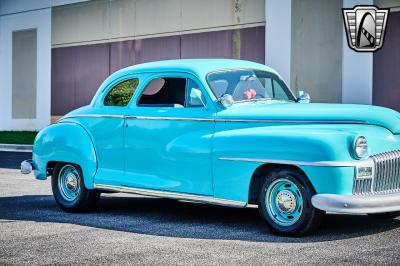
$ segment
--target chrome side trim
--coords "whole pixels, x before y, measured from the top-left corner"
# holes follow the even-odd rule
[[[305,120],[297,119],[299,120],[293,119],[216,119],[216,122],[243,122],[264,123],[283,123],[304,124],[368,124],[368,122],[359,120]]]
[[[64,117],[59,120],[59,121],[70,118],[103,118],[125,118],[125,116],[123,115],[112,115],[94,114],[76,114],[78,115],[73,115]]]
[[[354,214],[382,213],[389,212],[400,211],[400,193],[392,193],[394,194],[374,195],[349,195],[327,194],[318,194],[314,195],[311,199],[312,204],[315,208],[329,212],[339,213]]]
[[[95,189],[99,189],[116,192],[130,193],[135,194],[146,196],[158,197],[163,198],[168,198],[196,202],[212,204],[218,205],[235,207],[242,208],[246,207],[247,203],[246,202],[230,200],[217,198],[206,196],[191,194],[163,191],[147,189],[127,187],[123,186],[115,186],[100,184],[95,184]]]
[[[266,159],[256,158],[224,157],[220,157],[219,160],[237,161],[252,162],[270,163],[279,164],[300,165],[305,166],[309,166],[332,167],[354,167],[368,163],[370,161],[369,159],[357,161],[316,161],[310,162],[304,161],[286,160]]]
[[[69,118],[87,117],[102,118],[123,118],[132,119],[155,120],[164,120],[187,121],[193,121],[216,122],[232,122],[255,123],[273,123],[296,124],[368,124],[368,122],[359,120],[314,120],[276,119],[238,119],[206,118],[184,117],[177,117],[145,116],[127,116],[123,115],[89,114],[80,114],[76,115],[73,115],[59,119],[62,120]]]
[[[202,118],[195,118],[177,117],[160,117],[142,116],[125,116],[126,119],[132,119],[151,120],[164,120],[183,121],[193,121],[210,122],[214,122],[215,120],[216,119]]]

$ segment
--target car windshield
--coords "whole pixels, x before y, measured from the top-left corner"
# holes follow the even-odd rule
[[[276,75],[270,72],[250,69],[236,69],[232,70],[228,70],[212,72],[207,75],[207,80],[214,94],[218,98],[226,94],[228,94],[232,96],[235,102],[266,100],[272,100],[295,101],[295,99],[292,93],[282,80]]]

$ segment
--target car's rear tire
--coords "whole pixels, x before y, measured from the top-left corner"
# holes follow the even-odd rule
[[[311,197],[316,193],[305,175],[300,171],[289,168],[276,168],[267,175],[260,190],[259,199],[259,210],[260,214],[263,219],[275,234],[287,236],[302,236],[312,233],[319,225],[322,219],[324,212],[313,207],[311,203]]]
[[[78,165],[69,163],[57,163],[54,168],[52,176],[52,189],[55,200],[60,207],[65,211],[70,212],[80,212],[89,211],[94,209],[98,201],[100,196],[100,192],[96,190],[87,189],[84,184],[83,175],[81,168]]]

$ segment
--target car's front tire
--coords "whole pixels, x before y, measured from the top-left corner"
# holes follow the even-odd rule
[[[300,171],[288,168],[277,168],[269,173],[265,178],[260,191],[259,200],[259,211],[262,218],[269,226],[274,233],[286,236],[301,236],[309,234],[317,228],[323,216],[324,212],[313,207],[311,203],[311,197],[316,193],[305,175]]]
[[[100,196],[100,192],[95,190],[87,189],[84,184],[83,175],[81,168],[78,165],[69,163],[57,163],[54,169],[52,176],[52,189],[55,200],[60,207],[65,211],[70,212],[80,212],[89,211],[94,209],[98,201]]]

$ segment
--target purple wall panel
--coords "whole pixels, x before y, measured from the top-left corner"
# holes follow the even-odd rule
[[[136,64],[147,62],[160,60],[175,59],[180,58],[180,36],[171,36],[169,37],[164,37],[144,39],[135,40],[135,60]]]
[[[80,46],[76,54],[77,59],[76,60],[75,72],[76,84],[76,95],[75,102],[77,107],[89,104],[94,95],[101,84],[109,75],[109,67],[110,63],[109,58],[109,44],[97,44],[93,45]]]
[[[231,58],[239,56],[243,59],[264,63],[265,26],[241,29],[199,33],[174,36],[115,42],[109,43],[61,48],[52,48],[52,115],[63,115],[69,111],[89,103],[100,85],[108,75],[126,66],[152,61],[179,58]],[[240,44],[240,52],[236,49]]]
[[[135,44],[133,40],[129,40],[131,41],[127,41],[115,42],[110,44],[110,73],[112,73],[122,68],[135,64]]]
[[[265,63],[265,27],[255,27],[251,28],[247,28],[241,29],[241,45],[240,58],[246,60],[257,62],[263,64]]]
[[[205,32],[201,33],[189,34],[181,36],[181,58],[232,58],[232,30],[224,30],[226,31]]]
[[[384,45],[380,50],[374,53],[373,60],[373,104],[388,107],[400,111],[400,12],[391,12],[389,15],[385,36]]]
[[[95,45],[89,45],[52,49],[52,107],[51,111],[52,115],[62,115],[74,109],[88,104],[91,100],[101,83],[109,74],[109,44],[97,44]]]
[[[52,62],[51,69],[52,67],[51,90],[51,115],[62,115],[75,108],[75,72],[73,71],[75,68],[75,47],[68,47],[66,48],[62,48],[52,49]]]

